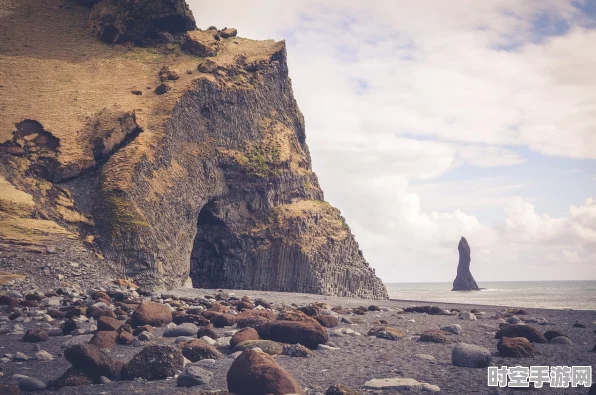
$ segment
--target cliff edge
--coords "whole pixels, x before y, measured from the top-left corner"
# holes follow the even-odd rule
[[[284,42],[247,40],[236,36],[235,29],[195,30],[194,20],[184,1],[67,1],[3,0],[0,15],[0,33],[9,39],[0,41],[0,110],[0,184],[0,266],[32,276],[51,259],[58,266],[81,256],[101,274],[127,277],[152,289],[180,287],[190,278],[194,287],[275,290],[377,298],[387,298],[386,288],[370,268],[339,211],[324,201],[306,144],[304,120],[293,96]],[[136,4],[145,6],[141,11],[125,8]],[[33,261],[38,267],[27,269]]]

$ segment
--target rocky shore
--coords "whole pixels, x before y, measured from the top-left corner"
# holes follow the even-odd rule
[[[596,365],[595,341],[596,312],[510,308],[487,306],[412,303],[405,301],[378,301],[281,292],[181,289],[162,294],[147,292],[123,280],[100,289],[57,289],[45,293],[16,286],[5,286],[0,293],[0,393],[15,394],[31,391],[52,394],[106,394],[129,393],[159,394],[208,393],[294,393],[317,394],[395,393],[421,392],[496,394],[513,393],[514,389],[487,387],[487,366],[556,366]],[[555,394],[588,394],[588,388],[551,388],[547,385],[538,391]]]

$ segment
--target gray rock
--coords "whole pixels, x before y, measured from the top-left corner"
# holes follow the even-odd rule
[[[183,324],[173,327],[166,329],[163,334],[164,337],[169,337],[190,336],[196,336],[197,332],[198,332],[198,328],[195,324],[191,323],[183,323]]]
[[[554,344],[569,345],[573,345],[574,343],[566,336],[559,336],[552,338],[549,343]]]
[[[473,313],[469,312],[462,312],[461,314],[460,312],[459,318],[463,320],[474,321],[476,321],[477,318],[476,317]]]
[[[65,349],[66,348],[73,345],[83,344],[87,343],[92,339],[94,335],[90,334],[86,335],[75,336],[69,339],[62,343],[61,348]]]
[[[153,340],[154,336],[150,332],[144,331],[138,335],[138,339],[141,341],[149,341]]]
[[[432,363],[436,363],[436,358],[433,356],[429,354],[416,354],[416,358],[417,357],[420,359],[425,360]]]
[[[61,328],[48,328],[47,331],[48,335],[51,336],[62,336],[63,332]]]
[[[394,390],[415,391],[419,391],[438,392],[441,390],[438,386],[427,383],[422,383],[412,378],[404,378],[394,377],[396,378],[374,379],[370,380],[365,383],[365,387],[373,389],[389,389]]]
[[[24,377],[19,380],[19,389],[23,391],[34,391],[45,390],[47,386],[47,382],[31,377]]]
[[[522,323],[522,320],[519,318],[515,316],[512,316],[507,319],[507,323],[512,324],[518,324]]]
[[[54,358],[51,354],[46,351],[42,350],[39,350],[35,355],[35,359],[41,361],[50,361],[54,359]]]
[[[463,343],[458,343],[452,350],[452,364],[459,367],[480,368],[488,367],[491,362],[492,358],[490,351],[483,347],[475,345]]]
[[[99,379],[99,383],[102,384],[108,384],[112,382],[110,379],[104,376],[101,376]]]
[[[184,371],[177,379],[177,386],[182,387],[192,387],[198,385],[207,384],[211,381],[213,377],[213,373],[202,368],[198,366],[192,365],[187,365],[184,370]]]
[[[176,344],[187,342],[195,339],[195,337],[189,336],[181,336],[176,338],[175,343]]]
[[[464,332],[459,324],[449,324],[451,325],[447,325],[440,327],[441,330],[449,333],[457,335],[460,335]]]
[[[21,352],[17,351],[14,355],[13,360],[18,361],[26,361],[30,359],[27,355]]]

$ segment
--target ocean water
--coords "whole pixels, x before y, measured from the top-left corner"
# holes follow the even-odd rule
[[[546,281],[542,282],[533,281],[529,282],[478,282],[478,286],[485,289],[480,291],[458,292],[451,291],[452,283],[385,283],[391,299],[452,303],[457,303],[535,308],[567,309],[584,310],[596,310],[596,281]]]

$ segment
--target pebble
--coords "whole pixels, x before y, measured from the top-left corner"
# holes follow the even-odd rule
[[[428,361],[432,363],[436,363],[436,358],[433,356],[429,354],[416,354],[416,358],[417,357],[424,360]]]
[[[230,345],[231,337],[221,337],[217,339],[214,344],[216,348],[230,348]]]
[[[207,343],[207,344],[214,345],[216,344],[216,341],[210,337],[206,336],[204,336],[199,339],[201,340]]]
[[[449,324],[451,325],[446,325],[439,328],[442,330],[442,331],[457,335],[460,335],[464,332],[459,324]]]
[[[317,347],[318,350],[325,350],[329,351],[338,350],[340,349],[338,347],[334,347],[327,345],[323,344],[319,344]]]
[[[463,320],[474,321],[478,320],[477,319],[475,315],[473,313],[469,312],[462,312],[461,314],[460,312],[459,318]]]
[[[50,361],[54,359],[54,358],[51,354],[46,351],[42,350],[39,350],[35,355],[35,359],[41,361]]]

